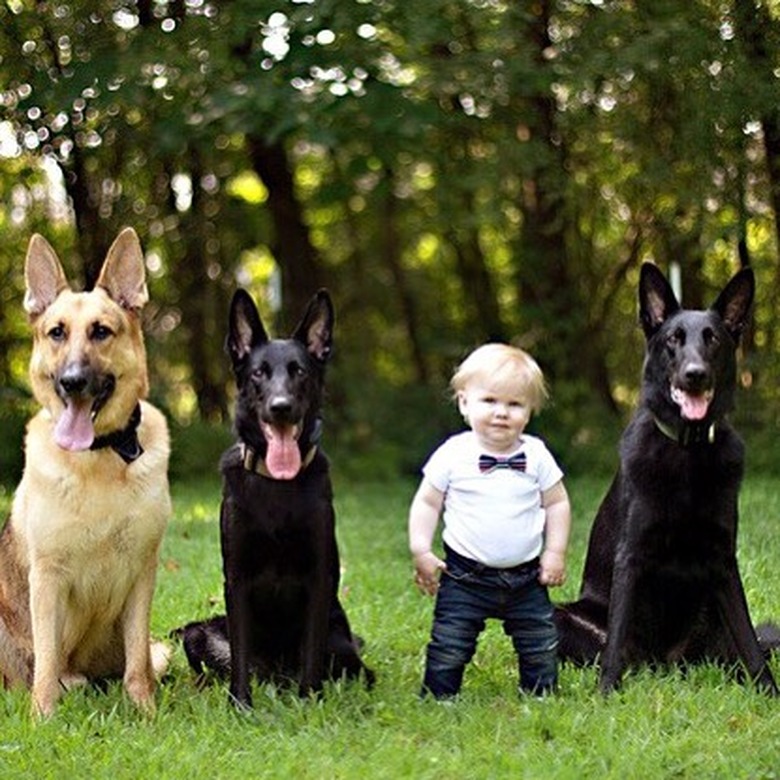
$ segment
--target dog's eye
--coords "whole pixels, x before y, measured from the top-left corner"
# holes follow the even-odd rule
[[[717,345],[718,341],[718,337],[716,333],[711,329],[708,328],[703,331],[702,336],[703,341],[706,347],[711,347]]]
[[[263,361],[260,366],[254,369],[252,373],[255,379],[266,379],[270,378],[272,374],[272,370],[269,364]]]
[[[678,329],[670,333],[667,337],[666,343],[669,349],[674,349],[685,344],[685,334],[682,329]]]
[[[297,363],[291,363],[288,368],[289,373],[291,377],[302,377],[307,373],[305,368],[301,365]]]
[[[108,327],[99,323],[95,323],[92,328],[90,334],[90,338],[95,341],[104,341],[113,335],[113,331]]]
[[[65,340],[66,336],[66,332],[64,327],[61,323],[53,327],[49,330],[47,334],[49,338],[53,341],[58,342]]]

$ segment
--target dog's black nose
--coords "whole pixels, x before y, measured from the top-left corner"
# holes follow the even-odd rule
[[[290,399],[286,397],[281,396],[273,398],[270,404],[270,409],[273,414],[278,417],[289,415],[292,410],[292,403]]]
[[[691,388],[700,388],[706,385],[708,378],[708,373],[705,367],[700,364],[693,364],[686,367],[684,374],[687,386]]]
[[[88,384],[88,376],[79,368],[68,369],[59,377],[59,385],[63,393],[67,395],[77,395],[83,393]]]

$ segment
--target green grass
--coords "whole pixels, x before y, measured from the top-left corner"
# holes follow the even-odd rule
[[[343,599],[354,629],[366,639],[365,659],[378,673],[378,683],[371,693],[356,684],[330,684],[323,699],[301,701],[288,692],[264,685],[255,691],[255,712],[240,716],[228,706],[223,684],[196,691],[180,648],[176,648],[171,673],[158,692],[158,715],[148,720],[135,711],[116,684],[105,694],[85,689],[65,695],[54,718],[36,725],[30,720],[28,695],[21,691],[0,692],[0,778],[18,778],[332,778],[768,778],[780,778],[780,704],[738,684],[715,667],[697,668],[687,675],[641,672],[628,678],[621,692],[606,699],[595,693],[595,671],[563,668],[560,695],[543,701],[521,700],[515,694],[515,666],[511,647],[498,625],[490,626],[468,671],[461,700],[451,706],[417,700],[433,602],[414,590],[406,547],[406,513],[413,483],[359,484],[336,478],[338,528],[343,564]],[[218,484],[175,487],[175,514],[164,543],[152,627],[159,637],[183,622],[221,610],[221,570],[218,539]],[[771,478],[748,480],[742,496],[741,565],[753,617],[758,621],[780,613],[780,537],[775,530],[780,511],[780,496]],[[575,520],[568,586],[555,594],[559,600],[576,596],[589,525],[606,484],[602,478],[569,481]]]

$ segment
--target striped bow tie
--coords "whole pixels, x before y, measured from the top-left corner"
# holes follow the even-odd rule
[[[479,470],[483,473],[489,472],[495,469],[502,468],[525,472],[526,470],[526,457],[525,453],[520,453],[508,458],[499,458],[485,454],[480,455],[479,460]]]

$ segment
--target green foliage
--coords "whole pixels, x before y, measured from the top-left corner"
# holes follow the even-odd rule
[[[584,476],[605,476],[613,474],[617,466],[617,449],[623,421],[594,400],[583,383],[571,383],[558,386],[552,405],[533,420],[529,429],[545,439],[567,475]]]
[[[12,486],[16,484],[21,477],[24,463],[24,454],[23,443],[25,427],[30,411],[29,403],[20,403],[17,398],[14,402],[0,403],[0,485]]]
[[[425,459],[441,440],[463,424],[456,415],[448,398],[443,393],[437,393],[425,386],[395,386],[390,383],[368,383],[364,381],[353,387],[344,388],[344,399],[330,398],[325,411],[323,445],[338,468],[350,473],[360,473],[364,478],[391,479],[400,475],[416,475]]]
[[[228,426],[209,424],[197,421],[185,426],[173,423],[170,430],[171,446],[171,453],[169,474],[172,481],[210,480],[217,476],[220,455],[233,443],[234,438]]]
[[[777,703],[734,681],[721,670],[704,665],[685,674],[643,671],[627,678],[622,691],[606,699],[597,693],[594,670],[562,669],[560,694],[542,701],[517,698],[513,650],[497,624],[490,624],[468,669],[462,698],[450,707],[417,700],[424,650],[430,628],[433,603],[414,589],[406,544],[406,514],[414,485],[409,480],[374,483],[337,477],[335,487],[343,572],[342,596],[355,631],[364,636],[367,662],[379,673],[376,688],[370,692],[355,684],[330,684],[321,700],[300,701],[290,692],[266,685],[256,688],[254,713],[240,716],[228,706],[226,686],[217,682],[197,690],[180,647],[175,649],[171,671],[159,690],[157,716],[147,720],[134,711],[116,682],[104,694],[88,688],[66,694],[54,718],[37,726],[30,721],[28,694],[9,690],[0,695],[0,772],[9,780],[36,777],[68,778],[88,773],[95,778],[289,778],[439,778],[443,776],[605,779],[656,777],[766,779],[777,776],[776,738],[780,721]],[[218,531],[218,484],[202,480],[174,488],[175,517],[165,537],[153,613],[153,633],[160,637],[183,622],[222,610]],[[774,520],[780,510],[774,479],[750,479],[743,491],[740,560],[751,609],[757,621],[776,616],[780,593],[773,563],[780,554]],[[556,596],[562,600],[576,595],[589,525],[607,480],[589,478],[569,481],[575,521],[568,584]]]
[[[230,295],[239,283],[252,291],[270,320],[293,319],[314,286],[326,285],[336,300],[340,365],[332,380],[345,407],[332,410],[340,446],[391,453],[405,471],[451,423],[436,397],[457,357],[480,341],[503,338],[527,346],[546,368],[558,404],[542,424],[562,454],[585,464],[637,392],[639,343],[634,332],[636,273],[641,260],[681,264],[686,302],[700,306],[748,256],[760,279],[751,352],[756,409],[775,408],[779,346],[777,241],[780,194],[772,176],[780,83],[777,15],[760,2],[543,2],[289,3],[243,0],[226,3],[131,3],[102,14],[84,0],[55,3],[5,3],[0,9],[0,380],[4,386],[24,383],[21,259],[30,233],[41,230],[57,246],[74,278],[87,279],[120,226],[136,225],[147,253],[152,302],[145,315],[156,396],[183,427],[195,421],[228,424],[230,379],[222,350]]]
[[[152,302],[145,312],[154,399],[171,412],[176,515],[166,538],[153,619],[155,634],[221,608],[216,467],[229,438],[230,379],[223,347],[230,294],[240,283],[256,296],[272,331],[280,318],[274,284],[284,270],[283,311],[292,320],[314,284],[326,284],[337,303],[336,358],[330,372],[323,444],[336,464],[345,603],[380,677],[377,692],[335,685],[322,701],[302,703],[276,688],[260,689],[256,714],[242,719],[226,708],[223,686],[195,691],[179,650],[153,722],[136,716],[118,690],[73,692],[53,721],[32,728],[24,693],[4,693],[0,769],[3,777],[148,776],[442,777],[757,777],[776,776],[777,707],[713,669],[696,669],[687,676],[640,673],[607,702],[594,695],[593,672],[564,669],[561,697],[542,703],[514,699],[511,651],[499,630],[487,632],[461,702],[451,708],[422,705],[415,699],[432,605],[412,591],[404,528],[413,475],[437,441],[462,425],[445,391],[451,370],[466,351],[486,339],[508,339],[533,351],[550,380],[553,402],[532,424],[565,466],[576,514],[571,575],[562,598],[575,596],[590,521],[612,471],[620,424],[635,405],[643,348],[635,324],[637,268],[643,259],[681,263],[686,303],[705,306],[747,254],[759,279],[754,326],[746,341],[736,422],[749,444],[740,551],[750,601],[758,620],[777,614],[777,498],[772,477],[780,460],[777,224],[780,200],[772,170],[780,91],[777,4],[742,2],[476,2],[333,2],[129,3],[102,10],[83,0],[38,4],[18,0],[0,5],[0,477],[11,486],[21,467],[29,330],[22,311],[24,250],[33,231],[52,241],[72,278],[85,280],[121,225],[137,226],[147,254]],[[249,180],[263,185],[247,198]]]

